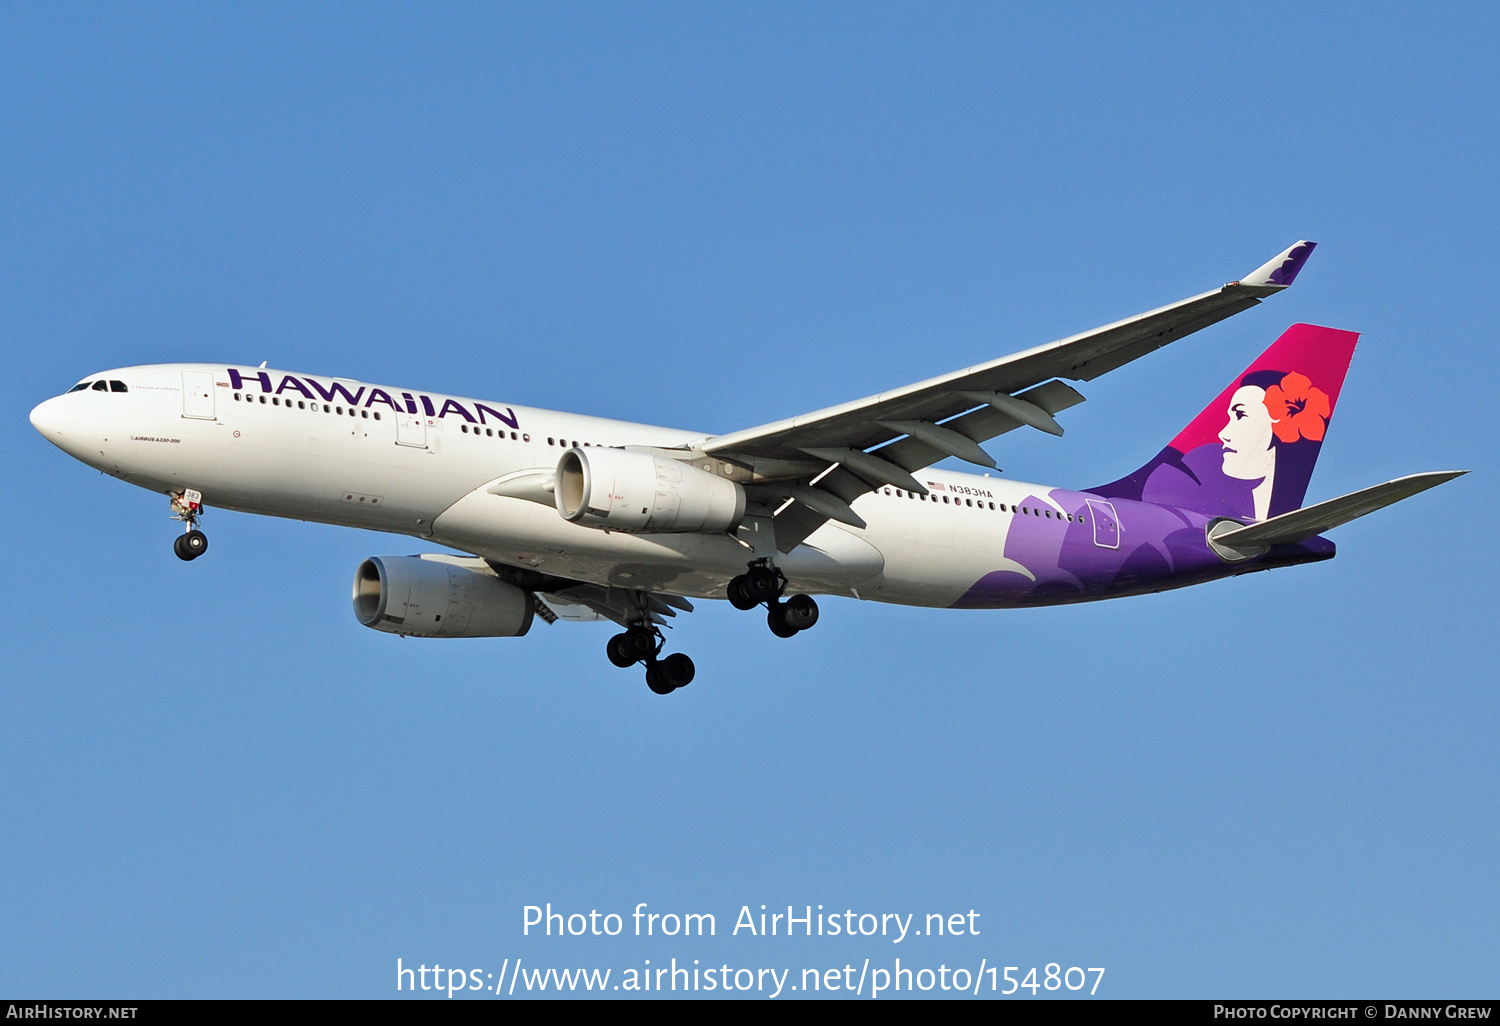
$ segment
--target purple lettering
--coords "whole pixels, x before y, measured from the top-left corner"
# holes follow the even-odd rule
[[[475,418],[459,403],[455,400],[451,399],[447,399],[438,413],[437,417],[442,418],[446,416],[450,409],[454,410],[470,423],[475,423]]]
[[[411,414],[415,414],[419,411],[415,400],[411,393],[407,392],[402,393],[406,404],[407,412]]]
[[[393,399],[383,390],[379,388],[372,388],[366,401],[366,408],[377,402],[382,402],[389,406],[393,411],[400,412],[400,411]]]
[[[436,416],[433,404],[431,398],[424,394],[420,396],[421,403],[426,416],[431,417]]]
[[[298,392],[308,399],[313,399],[314,397],[312,392],[308,390],[306,386],[294,376],[290,375],[286,375],[277,390],[278,395],[289,390],[294,390]]]
[[[336,395],[342,395],[345,402],[356,407],[365,390],[362,385],[357,392],[351,394],[347,388],[338,382],[334,382],[325,390],[322,385],[314,379],[307,379],[313,388],[317,390],[325,401],[334,401]]]
[[[486,412],[513,429],[518,427],[518,421],[512,408],[507,407],[506,413],[503,414],[496,410],[483,404],[476,402],[475,406],[479,416],[480,423],[487,423],[485,416]]]
[[[227,369],[232,389],[238,390],[244,387],[245,379],[238,370],[231,368]],[[262,392],[268,393],[272,391],[268,373],[261,371],[252,376],[260,381]]]

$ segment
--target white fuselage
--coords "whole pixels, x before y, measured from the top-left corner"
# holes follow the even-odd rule
[[[950,606],[985,573],[1019,566],[1004,553],[1013,510],[1018,503],[1051,503],[1049,488],[930,469],[919,475],[935,492],[924,501],[892,488],[880,488],[853,502],[865,530],[828,522],[790,554],[776,553],[766,517],[752,518],[735,534],[630,534],[571,524],[551,504],[490,492],[499,480],[554,468],[568,447],[685,446],[708,437],[695,432],[256,368],[177,364],[125,368],[90,376],[107,387],[70,392],[38,405],[31,419],[45,437],[85,463],[141,487],[169,494],[195,488],[206,506],[411,535],[500,562],[581,581],[721,599],[729,581],[757,557],[774,557],[795,590],[917,605]]]

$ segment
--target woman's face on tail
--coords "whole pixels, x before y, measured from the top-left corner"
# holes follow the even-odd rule
[[[1255,386],[1243,386],[1233,393],[1228,406],[1228,421],[1219,435],[1223,448],[1223,472],[1230,477],[1246,480],[1260,480],[1267,476],[1274,464],[1274,452],[1272,448],[1273,422],[1264,402],[1265,389]]]

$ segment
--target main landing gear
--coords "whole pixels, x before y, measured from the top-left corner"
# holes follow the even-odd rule
[[[767,622],[772,633],[781,638],[788,638],[815,625],[819,614],[818,606],[810,596],[798,594],[782,602],[781,596],[788,586],[787,579],[780,569],[766,562],[751,563],[745,574],[734,577],[728,584],[728,599],[735,608],[746,611],[764,603],[768,608]]]
[[[204,554],[208,547],[208,540],[205,534],[197,528],[198,520],[203,511],[202,496],[197,490],[187,489],[182,492],[171,494],[171,506],[173,518],[183,522],[185,532],[174,541],[173,549],[179,559],[190,561]]]
[[[616,667],[625,668],[642,662],[646,669],[645,675],[648,688],[656,694],[666,695],[692,682],[695,674],[695,664],[686,654],[676,653],[660,657],[665,640],[659,628],[647,620],[630,625],[624,632],[611,637],[607,645],[607,656]]]

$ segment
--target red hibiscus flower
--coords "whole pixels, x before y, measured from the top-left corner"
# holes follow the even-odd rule
[[[1327,420],[1331,413],[1331,404],[1326,393],[1313,387],[1309,378],[1302,374],[1293,372],[1284,376],[1280,384],[1267,388],[1264,403],[1272,418],[1274,434],[1285,444],[1304,438],[1315,441],[1323,441]]]

